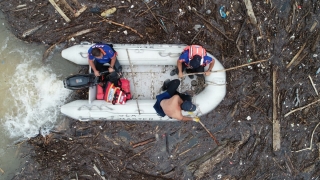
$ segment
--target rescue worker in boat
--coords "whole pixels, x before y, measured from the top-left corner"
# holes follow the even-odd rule
[[[187,46],[181,54],[178,60],[177,61],[177,68],[171,71],[170,75],[172,76],[178,73],[178,77],[181,78],[183,77],[183,72],[185,69],[187,73],[199,73],[203,72],[206,76],[210,75],[215,63],[215,60],[207,55],[205,48],[199,45],[189,45],[191,46]],[[205,66],[206,66],[209,65],[209,69],[205,72],[204,71]],[[191,80],[195,77],[192,75],[188,75]],[[202,77],[200,76],[204,77],[203,74],[197,74],[197,76]]]
[[[95,75],[96,76],[100,76],[100,72],[105,71],[107,66],[104,66],[105,62],[110,64],[108,68],[108,70],[110,74],[109,78],[111,82],[112,82],[116,85],[119,79],[121,74],[122,68],[116,57],[117,56],[117,52],[113,49],[112,45],[103,44],[97,43],[89,48],[88,53],[88,60],[89,64]]]
[[[196,110],[196,106],[192,103],[192,100],[190,95],[182,94],[176,91],[180,84],[180,80],[178,79],[171,80],[171,82],[168,78],[164,83],[162,87],[162,91],[166,91],[165,92],[156,96],[157,101],[156,102],[153,106],[159,116],[163,117],[166,115],[171,118],[184,121],[189,121],[193,120],[194,121],[199,122],[199,118],[197,117],[192,118],[192,117],[183,116],[181,110],[190,111],[194,111]]]

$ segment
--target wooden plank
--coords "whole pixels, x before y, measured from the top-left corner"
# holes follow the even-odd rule
[[[257,25],[257,21],[253,10],[251,1],[249,0],[244,0],[245,5],[247,9],[247,13],[250,19],[250,22],[255,25]]]
[[[83,12],[87,9],[87,6],[82,6],[82,8],[75,13],[74,16],[75,17],[77,17]]]
[[[71,21],[59,7],[54,1],[55,0],[49,0],[49,1],[58,12],[65,20],[66,22],[70,22]]]
[[[66,6],[64,7],[70,11],[70,12],[74,13],[75,11],[75,10],[71,8],[71,6],[65,1],[67,0],[59,0],[63,6]]]
[[[276,151],[280,150],[280,122],[278,118],[277,111],[277,89],[276,85],[277,77],[277,69],[275,68],[273,68],[273,150]]]

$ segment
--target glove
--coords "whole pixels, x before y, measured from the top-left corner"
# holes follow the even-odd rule
[[[194,117],[192,120],[196,122],[199,122],[200,120],[200,118],[198,117]]]

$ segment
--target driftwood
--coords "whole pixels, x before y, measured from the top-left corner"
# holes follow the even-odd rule
[[[77,11],[74,15],[74,17],[76,17],[81,16],[79,15],[87,9],[87,6],[82,6],[82,8]]]
[[[307,105],[293,110],[284,115],[284,117],[286,117],[291,114],[297,111],[301,110],[314,104],[319,102],[320,100],[319,98],[318,100],[311,103]]]
[[[44,54],[42,60],[43,62],[49,55],[49,54],[57,44],[59,44],[64,41],[73,37],[79,36],[85,34],[90,33],[88,32],[92,32],[96,30],[96,28],[90,28],[92,29],[87,29],[77,32],[66,37],[62,37],[59,41],[54,44],[47,49]]]
[[[296,151],[291,151],[294,152],[300,152],[306,150],[311,150],[312,148],[312,142],[314,133],[317,128],[320,124],[319,122],[314,129],[312,133],[312,135],[310,141],[310,146],[307,148]]]
[[[26,31],[22,34],[22,36],[24,39],[27,35],[28,36],[32,34],[43,26],[42,24],[40,25],[39,25],[33,28]]]
[[[250,19],[250,21],[252,24],[257,25],[257,21],[253,10],[252,8],[252,4],[250,0],[244,0],[245,5],[247,9],[247,13]]]
[[[58,12],[65,20],[66,22],[70,22],[71,21],[60,8],[55,2],[54,0],[49,0],[49,1]]]
[[[273,104],[273,150],[276,151],[280,150],[280,122],[277,115],[278,114],[277,107],[277,88],[276,84],[277,78],[277,70],[275,67],[273,70]]]

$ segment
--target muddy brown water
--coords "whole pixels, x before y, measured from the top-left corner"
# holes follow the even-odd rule
[[[25,41],[44,43],[50,46],[56,43],[67,42],[66,47],[84,41],[103,41],[117,43],[179,43],[203,45],[210,53],[219,58],[225,67],[229,68],[268,58],[267,62],[227,71],[227,95],[217,108],[200,120],[217,138],[222,145],[217,146],[202,126],[193,122],[158,123],[142,122],[80,122],[73,120],[66,121],[53,130],[51,135],[45,137],[39,136],[30,140],[32,161],[25,164],[25,169],[12,179],[102,179],[93,168],[94,164],[106,179],[318,179],[320,175],[320,128],[314,129],[319,122],[318,103],[304,107],[318,100],[319,80],[318,75],[320,51],[319,42],[320,36],[319,32],[320,2],[315,0],[301,1],[284,1],[266,0],[252,1],[253,10],[257,21],[256,25],[251,22],[244,2],[231,0],[223,1],[194,0],[188,1],[147,1],[124,1],[78,0],[89,8],[77,18],[73,18],[70,23],[66,23],[48,1],[1,1],[0,5],[15,35]],[[280,150],[273,151],[273,98],[275,98],[278,118],[280,122]],[[108,19],[110,23],[90,11],[94,6],[104,10],[114,7],[118,10]],[[31,29],[42,23],[41,28],[25,38],[21,38],[24,31]],[[273,74],[276,70],[276,97],[273,97]],[[225,6],[226,18],[221,18],[219,12],[220,6]],[[90,33],[77,36],[73,34],[86,29],[92,29]],[[151,142],[134,148],[134,144],[148,140]],[[26,10],[16,10],[19,4],[26,4]],[[285,113],[298,108],[302,109],[285,117]],[[86,94],[82,91],[74,98],[83,98]],[[195,24],[203,26],[199,31],[194,29]],[[295,152],[309,147],[312,143],[312,149]],[[197,12],[187,9],[194,6]],[[300,102],[296,104],[295,99],[298,95]],[[135,32],[119,24],[131,27]],[[75,8],[73,1],[67,1]],[[310,78],[315,84],[313,88]],[[70,41],[72,36],[76,41]]]

